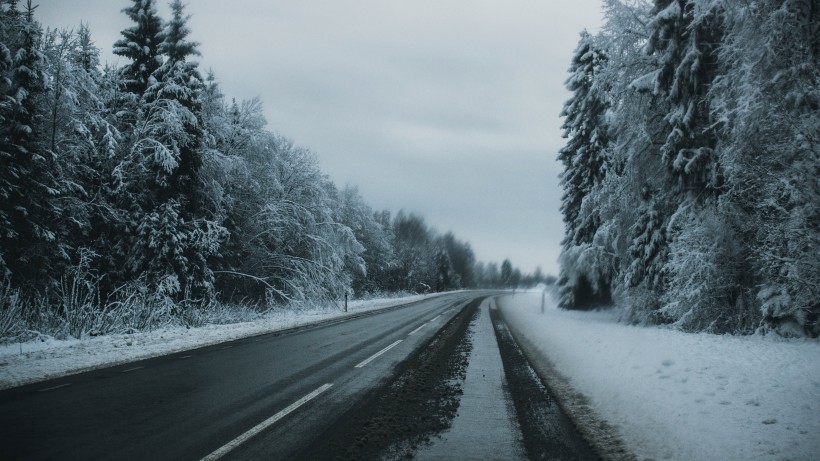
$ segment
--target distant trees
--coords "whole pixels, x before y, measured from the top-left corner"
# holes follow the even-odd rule
[[[818,109],[820,102],[816,88],[820,84],[818,10],[801,1],[761,1],[657,0],[652,3],[606,1],[606,24],[595,37],[582,34],[566,86],[574,93],[564,110],[567,144],[558,156],[564,162],[564,216],[567,230],[562,257],[562,304],[573,309],[605,302],[609,294],[624,303],[634,321],[673,324],[685,330],[749,333],[756,330],[815,336],[820,335],[818,293],[820,274],[816,260],[818,244],[818,173],[820,166]]]

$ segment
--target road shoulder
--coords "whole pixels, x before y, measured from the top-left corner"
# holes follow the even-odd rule
[[[527,337],[520,333],[514,323],[509,323],[504,315],[504,303],[499,303],[499,311],[501,318],[505,321],[512,336],[527,359],[530,365],[555,399],[558,405],[574,424],[578,430],[590,445],[597,456],[606,461],[636,461],[637,457],[627,449],[616,428],[600,417],[590,405],[587,398],[572,387],[568,379],[560,373],[546,355],[541,352]]]
[[[469,354],[467,368],[457,413],[449,428],[431,439],[431,444],[420,448],[413,458],[421,461],[432,461],[457,459],[466,460],[504,459],[509,461],[526,459],[522,433],[510,393],[490,313],[490,306],[495,306],[491,298],[482,302],[470,326],[472,347]]]

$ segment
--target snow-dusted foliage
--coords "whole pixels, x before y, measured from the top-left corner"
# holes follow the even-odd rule
[[[351,186],[347,186],[339,192],[339,199],[338,220],[352,231],[356,240],[362,245],[363,250],[359,258],[348,259],[346,263],[348,273],[352,276],[351,287],[355,293],[379,292],[389,290],[385,278],[389,272],[395,265],[392,245],[389,238],[389,230],[380,222],[370,206],[366,204],[356,188]]]
[[[122,10],[135,25],[120,32],[123,37],[114,44],[114,54],[127,58],[132,62],[120,70],[120,77],[125,91],[140,95],[149,87],[154,79],[154,73],[164,62],[159,50],[162,42],[163,23],[157,12],[154,0],[132,0],[132,5]]]
[[[263,137],[249,150],[250,156],[245,158],[253,186],[258,190],[254,203],[243,203],[241,213],[235,219],[242,219],[243,223],[234,235],[242,257],[234,272],[249,275],[257,290],[268,291],[277,298],[290,300],[325,299],[339,299],[350,284],[350,275],[345,268],[351,263],[361,265],[359,255],[363,249],[347,226],[335,220],[334,212],[335,188],[320,171],[314,155],[305,149],[294,146],[292,142],[280,136],[269,135]]]
[[[806,1],[660,0],[653,2],[607,0],[606,22],[598,36],[581,40],[594,42],[607,58],[586,88],[599,88],[601,101],[609,108],[605,115],[581,113],[584,123],[606,128],[607,143],[602,153],[610,166],[592,187],[578,190],[565,182],[565,195],[578,194],[579,207],[563,209],[568,228],[567,241],[577,241],[576,222],[593,222],[607,233],[599,239],[597,234],[576,248],[567,247],[562,258],[565,295],[582,284],[597,289],[590,275],[607,274],[615,298],[626,306],[632,321],[670,323],[687,330],[751,333],[755,330],[814,336],[820,335],[820,266],[818,262],[820,178],[820,86],[818,9]],[[600,170],[565,161],[564,178],[596,174]],[[570,140],[561,155],[582,141],[587,149],[601,150],[600,143],[569,131]],[[567,108],[589,91],[569,84],[574,96]],[[565,108],[566,123],[579,123]],[[568,296],[563,304],[570,306],[580,304]],[[576,75],[576,58],[571,71]]]
[[[598,189],[612,164],[607,157],[608,136],[605,118],[607,103],[605,96],[605,82],[598,77],[598,73],[606,66],[606,57],[590,35],[585,30],[581,35],[570,69],[571,75],[564,84],[574,95],[565,105],[561,115],[566,118],[563,125],[564,137],[569,140],[558,156],[565,168],[561,176],[561,184],[564,188],[561,209],[565,219],[566,230],[561,257],[562,270],[560,280],[561,306],[573,308],[584,308],[610,302],[610,271],[602,270],[595,263],[599,256],[591,243],[601,222],[599,208],[589,206],[594,197],[591,191]]]
[[[54,275],[67,261],[66,254],[67,250],[62,241],[64,231],[60,217],[63,211],[61,201],[74,187],[61,173],[61,161],[49,141],[45,106],[50,88],[45,54],[39,46],[42,40],[42,30],[34,18],[34,6],[29,1],[24,11],[19,10],[16,2],[3,2],[0,6],[0,273],[18,283],[36,283],[42,287],[52,285],[55,281]]]
[[[441,237],[418,216],[374,212],[352,186],[340,191],[320,169],[312,152],[266,129],[261,100],[226,100],[212,71],[204,79],[195,60],[199,44],[189,41],[188,15],[181,0],[171,2],[171,19],[163,22],[153,0],[134,0],[122,11],[132,23],[114,45],[114,52],[126,61],[121,68],[101,67],[89,26],[81,24],[75,31],[44,29],[36,22],[31,1],[22,8],[16,0],[0,0],[0,337],[30,338],[41,327],[50,335],[75,337],[154,327],[174,321],[197,323],[218,302],[266,307],[268,303],[339,301],[347,294],[364,295],[383,292],[443,290],[473,286],[475,258],[468,244],[448,233]]]

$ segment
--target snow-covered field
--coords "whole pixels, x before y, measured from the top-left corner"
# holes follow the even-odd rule
[[[641,459],[710,460],[820,460],[820,342],[813,340],[789,340],[762,336],[740,337],[685,333],[662,328],[629,326],[617,322],[617,312],[571,312],[557,309],[554,300],[547,296],[545,313],[541,315],[541,293],[527,292],[505,300],[504,316],[510,326],[531,341],[576,390],[584,394],[597,414],[616,428],[629,449]]]
[[[178,327],[161,329],[143,333],[110,335],[77,340],[60,340],[50,339],[0,345],[0,390],[56,377],[181,351],[242,338],[301,326],[317,322],[389,307],[438,295],[433,294],[393,298],[374,299],[349,302],[349,313],[332,308],[281,309],[272,311],[260,319],[251,322],[223,325],[209,325],[199,328]]]

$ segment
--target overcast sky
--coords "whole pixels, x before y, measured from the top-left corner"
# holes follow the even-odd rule
[[[581,29],[597,30],[602,19],[599,0],[224,0],[188,0],[192,39],[201,43],[201,67],[213,69],[226,95],[238,99],[262,98],[269,127],[317,153],[323,170],[340,186],[354,184],[374,208],[417,212],[441,233],[451,230],[460,238],[470,242],[479,260],[501,262],[505,257],[526,272],[541,266],[545,272],[557,274],[563,226],[559,209],[561,192],[557,177],[561,167],[555,157],[562,144],[559,113],[569,94],[562,85]],[[40,0],[36,17],[47,27],[71,27],[87,21],[105,62],[126,63],[110,51],[121,30],[132,25],[120,9],[132,3],[128,0]],[[160,15],[169,18],[168,2],[159,1]]]

